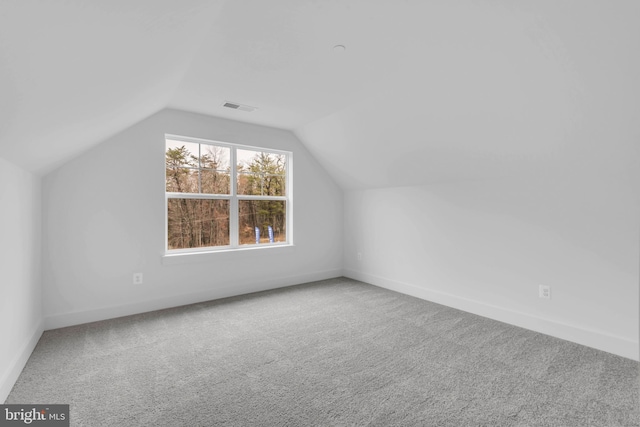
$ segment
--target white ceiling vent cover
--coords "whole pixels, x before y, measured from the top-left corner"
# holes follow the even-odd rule
[[[253,112],[253,111],[257,110],[257,107],[253,107],[233,102],[226,101],[223,103],[223,107],[249,112]]]

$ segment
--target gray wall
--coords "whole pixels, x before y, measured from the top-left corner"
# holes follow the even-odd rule
[[[162,308],[342,275],[342,256],[341,245],[343,218],[342,192],[291,132],[173,110],[163,110],[64,165],[44,178],[43,266],[46,328],[52,328]],[[293,217],[294,246],[261,250],[216,253],[167,259],[163,257],[165,245],[164,184],[164,133],[293,151]],[[133,272],[143,272],[143,285],[132,285]]]
[[[349,276],[452,306],[636,359],[638,355],[638,337],[640,178],[638,147],[630,140],[592,145],[587,153],[575,153],[575,158],[556,170],[541,168],[538,176],[524,176],[503,179],[450,182],[418,186],[348,191],[345,195],[345,268]],[[540,284],[552,286],[552,300],[539,299],[537,290]]]
[[[42,293],[40,261],[41,257],[41,195],[40,178],[0,158],[0,335],[1,339],[0,352],[0,403],[4,401],[36,344],[42,332]]]

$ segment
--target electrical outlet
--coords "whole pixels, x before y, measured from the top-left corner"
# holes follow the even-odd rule
[[[357,254],[357,259],[358,261],[362,261],[362,254],[363,253],[359,252]]]
[[[543,285],[539,285],[539,297],[545,299],[550,299],[551,297],[551,290],[550,286]]]
[[[142,284],[143,282],[143,273],[134,273],[133,276],[133,284],[135,285]]]

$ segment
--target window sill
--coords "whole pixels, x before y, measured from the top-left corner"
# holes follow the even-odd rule
[[[194,252],[168,253],[162,256],[162,265],[169,265],[186,264],[197,263],[203,263],[215,261],[219,262],[239,256],[266,256],[288,254],[294,251],[294,244],[278,244],[276,245],[271,245],[244,247],[240,248],[203,251]]]

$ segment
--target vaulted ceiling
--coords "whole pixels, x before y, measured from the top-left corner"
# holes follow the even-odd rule
[[[487,179],[560,166],[567,159],[587,155],[591,146],[617,139],[629,144],[639,135],[640,3],[636,0],[551,0],[519,2],[508,0],[269,0],[50,0],[1,0],[0,5],[0,156],[37,173],[44,173],[129,126],[166,107],[292,130],[344,188],[364,188],[467,179]],[[221,107],[226,100],[259,108],[251,113]]]

